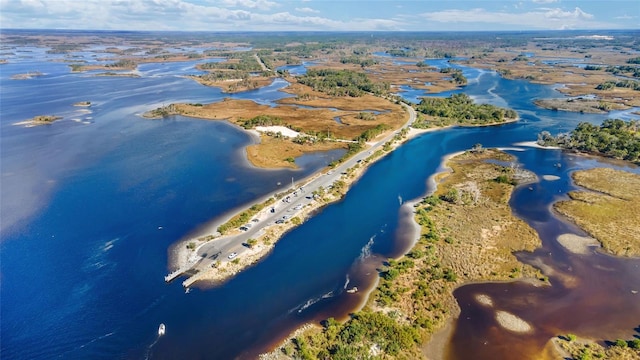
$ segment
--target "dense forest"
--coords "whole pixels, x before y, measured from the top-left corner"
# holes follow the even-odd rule
[[[451,95],[449,98],[425,97],[421,101],[415,108],[420,114],[431,116],[430,120],[421,115],[418,120],[414,123],[413,127],[418,128],[427,128],[433,126],[444,126],[458,124],[480,125],[485,124],[499,123],[518,118],[517,114],[514,110],[501,108],[488,104],[474,104],[472,99],[464,93]]]
[[[377,95],[386,94],[390,88],[388,83],[373,83],[365,74],[347,70],[317,69],[309,69],[306,74],[298,77],[298,82],[311,87],[315,90],[326,93],[333,96],[343,96],[358,97],[370,93]]]
[[[568,134],[560,134],[556,136],[552,136],[548,131],[541,132],[538,136],[538,144],[545,146],[558,146],[563,148],[600,154],[611,157],[630,161],[640,163],[640,122],[633,120],[626,122],[619,119],[607,119],[599,126],[584,122],[580,123],[575,129]]]

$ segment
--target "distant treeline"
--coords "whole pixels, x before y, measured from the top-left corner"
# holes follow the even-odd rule
[[[388,83],[372,83],[366,74],[348,70],[316,69],[309,69],[306,74],[298,77],[298,82],[311,87],[315,90],[326,93],[333,96],[344,96],[357,97],[362,96],[368,93],[379,95],[387,93],[390,87]]]
[[[544,146],[558,146],[563,148],[599,154],[615,158],[640,163],[640,122],[633,120],[626,122],[619,119],[607,119],[599,126],[584,122],[580,123],[575,129],[568,134],[560,134],[556,136],[551,135],[548,131],[541,132],[538,136],[538,144]]]
[[[514,110],[502,108],[488,104],[474,104],[472,99],[464,93],[451,95],[449,98],[425,97],[421,101],[415,108],[419,113],[430,116],[435,117],[436,121],[421,118],[416,121],[413,126],[417,128],[427,128],[433,126],[443,126],[455,124],[465,124],[476,125],[498,123],[517,118],[517,114]]]

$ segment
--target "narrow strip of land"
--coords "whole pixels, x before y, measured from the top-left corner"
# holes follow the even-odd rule
[[[299,222],[290,221],[295,217],[305,218],[314,210],[327,203],[318,201],[314,195],[329,189],[338,181],[343,181],[348,187],[356,178],[349,175],[349,169],[358,168],[360,174],[373,160],[375,154],[394,138],[403,129],[407,129],[416,119],[416,112],[410,105],[402,104],[408,115],[408,120],[399,131],[389,133],[335,168],[325,173],[316,174],[302,183],[292,183],[290,193],[272,205],[265,208],[253,217],[252,221],[245,225],[242,230],[238,230],[227,236],[218,236],[217,231],[213,229],[207,234],[183,241],[178,246],[178,251],[183,253],[177,263],[178,268],[164,279],[170,281],[185,273],[194,274],[182,283],[187,288],[199,280],[223,281],[266,255],[273,245],[284,232],[296,226]],[[190,246],[193,250],[188,250],[188,255],[183,254],[191,242],[200,245]],[[264,241],[268,233],[278,236]],[[213,239],[203,243],[198,239]],[[414,130],[413,134],[419,133]]]

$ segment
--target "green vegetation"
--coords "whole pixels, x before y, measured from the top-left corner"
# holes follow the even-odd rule
[[[390,128],[386,125],[384,124],[380,124],[376,126],[376,127],[365,130],[361,135],[354,139],[355,141],[364,142],[369,141],[373,139],[384,132]]]
[[[105,65],[105,67],[110,68],[121,68],[132,69],[134,68],[138,65],[135,61],[127,59],[123,59],[113,63]]]
[[[224,234],[230,229],[237,228],[247,222],[256,214],[261,210],[267,206],[271,205],[275,202],[275,198],[270,198],[263,203],[254,205],[247,210],[235,216],[225,223],[221,225],[217,229],[219,233]]]
[[[248,239],[246,243],[249,248],[253,248],[256,244],[257,246],[257,240],[253,238],[249,238],[251,239]]]
[[[487,104],[478,105],[474,104],[472,99],[464,93],[451,95],[447,98],[425,97],[415,108],[419,113],[433,117],[433,120],[428,120],[421,116],[412,126],[416,128],[428,128],[432,126],[444,126],[456,124],[467,124],[478,125],[504,122],[508,120],[517,118],[517,114],[514,110],[502,108]]]
[[[248,120],[242,119],[239,120],[241,126],[246,129],[251,129],[257,126],[271,126],[282,125],[283,123],[282,119],[278,117],[267,115],[259,115]]]
[[[555,137],[545,130],[538,135],[538,144],[544,146],[559,146],[563,148],[600,154],[606,156],[631,161],[636,163],[640,162],[640,122],[633,120],[626,122],[619,119],[607,119],[599,126],[584,122],[580,123],[575,129],[568,134],[560,134]]]
[[[640,78],[640,67],[636,66],[608,66],[605,71],[612,73],[613,75],[617,75],[630,76],[636,78]]]
[[[617,81],[607,81],[596,86],[596,90],[611,90],[615,88],[629,88],[640,92],[640,82],[632,80],[619,80]]]
[[[340,60],[341,63],[346,64],[354,64],[359,65],[363,68],[374,65],[378,63],[375,59],[369,58],[364,58],[354,55],[346,57],[342,57]]]
[[[578,341],[576,335],[570,334],[569,335],[556,337],[556,341],[562,349],[570,355],[565,359],[576,360],[607,359],[616,359],[623,360],[640,358],[640,339],[626,340],[622,339],[618,339],[614,341],[605,341],[605,346],[582,339]]]
[[[627,63],[632,64],[640,64],[640,57],[636,57],[634,58],[629,59],[628,58]]]
[[[237,59],[240,61],[229,62],[231,61],[221,62],[212,62],[201,64],[199,67],[203,70],[237,70],[245,72],[258,72],[263,71],[261,67],[253,53],[244,52],[240,53],[226,53],[222,55],[230,59]]]
[[[175,105],[172,104],[158,108],[155,109],[145,113],[143,116],[147,118],[162,118],[178,114],[178,112]]]
[[[463,75],[462,70],[448,67],[450,68],[444,68],[439,71],[443,73],[451,74],[452,80],[454,82],[458,85],[465,85],[467,84],[467,80],[465,76]]]
[[[390,49],[392,50],[387,50],[386,53],[391,56],[398,57],[413,57],[418,56],[416,52],[410,49]]]
[[[357,97],[362,96],[366,93],[371,93],[378,95],[387,93],[390,87],[388,83],[372,83],[366,74],[348,70],[316,69],[309,69],[305,75],[298,77],[298,82],[311,87],[315,90],[326,93],[333,96],[344,96]]]

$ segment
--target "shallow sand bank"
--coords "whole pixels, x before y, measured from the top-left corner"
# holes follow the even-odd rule
[[[579,236],[574,234],[561,234],[556,240],[566,249],[575,254],[581,254],[583,255],[591,253],[590,247],[600,247],[600,244],[595,238],[583,236]]]

